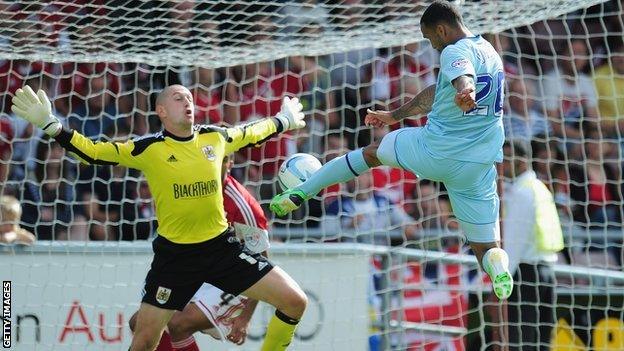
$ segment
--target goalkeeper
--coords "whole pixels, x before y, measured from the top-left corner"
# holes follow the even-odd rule
[[[167,326],[168,331],[163,332],[157,351],[199,351],[193,333],[200,331],[219,340],[225,340],[240,345],[246,341],[249,323],[258,301],[236,297],[226,293],[210,284],[204,283],[183,311],[175,313]],[[223,185],[224,205],[228,222],[234,225],[237,237],[253,252],[262,252],[265,257],[269,246],[268,235],[268,222],[258,201],[233,177],[229,173],[232,163],[230,157],[226,156],[223,161],[222,174]],[[130,319],[129,326],[134,332],[136,321],[136,313]]]
[[[158,235],[153,242],[154,257],[145,281],[144,294],[137,316],[136,329],[130,347],[130,351],[152,351],[156,347],[165,327],[175,311],[183,309],[203,283],[207,282],[232,295],[242,294],[248,298],[269,303],[277,309],[269,324],[262,350],[284,350],[292,340],[295,328],[306,307],[307,298],[296,282],[279,267],[275,267],[264,257],[248,250],[236,240],[232,240],[234,233],[229,227],[224,213],[221,176],[222,158],[248,145],[258,145],[278,133],[305,127],[302,107],[298,99],[285,97],[280,112],[273,117],[230,128],[201,125],[194,126],[194,105],[191,91],[180,85],[172,85],[165,88],[156,99],[156,111],[165,129],[161,132],[125,142],[94,142],[73,130],[64,129],[57,118],[51,114],[51,104],[44,91],[40,90],[35,94],[29,86],[17,90],[13,102],[12,110],[18,116],[32,123],[54,138],[68,151],[87,163],[103,165],[121,165],[143,171],[155,200],[156,216],[159,224]]]

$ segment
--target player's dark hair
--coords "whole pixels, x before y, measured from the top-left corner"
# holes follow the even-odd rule
[[[445,23],[454,26],[459,26],[463,25],[463,18],[458,8],[448,1],[441,0],[437,0],[426,8],[421,18],[420,22],[421,26],[431,27],[441,23]]]

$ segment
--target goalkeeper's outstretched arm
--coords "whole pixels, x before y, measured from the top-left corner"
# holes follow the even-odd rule
[[[124,143],[94,142],[75,131],[63,129],[59,119],[52,114],[50,101],[43,90],[39,90],[36,94],[28,85],[22,89],[18,89],[13,100],[12,110],[18,116],[32,123],[57,140],[68,151],[87,164],[114,165],[121,165],[138,169],[147,164],[147,160],[143,161],[139,153],[134,154],[135,142],[131,140]],[[234,152],[246,146],[253,145],[258,145],[271,138],[274,134],[305,127],[304,115],[302,111],[302,105],[297,98],[284,97],[280,112],[273,117],[231,128],[220,129],[225,140],[226,153]],[[192,126],[188,123],[188,133],[192,133]]]
[[[284,97],[280,112],[273,117],[259,120],[231,128],[226,128],[222,130],[226,143],[226,154],[232,153],[244,147],[253,145],[256,146],[265,142],[276,134],[305,127],[304,115],[302,111],[302,105],[297,98]]]
[[[36,94],[28,85],[22,89],[18,89],[13,100],[12,111],[19,117],[31,123],[41,129],[47,134],[54,138],[69,152],[84,162],[89,164],[110,165],[123,165],[129,167],[141,169],[140,159],[132,155],[132,151],[134,148],[134,142],[130,141],[123,143],[99,142],[94,142],[77,132],[72,130],[64,129],[58,118],[53,115],[50,101],[46,94],[43,90],[39,90]]]

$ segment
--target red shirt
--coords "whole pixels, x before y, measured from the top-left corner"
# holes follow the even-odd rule
[[[399,203],[404,199],[412,199],[414,193],[417,181],[417,177],[412,173],[401,169],[386,167],[378,167],[371,170],[373,177],[373,182],[375,190],[382,191],[392,202]]]
[[[415,76],[425,84],[427,80],[426,76],[432,72],[432,68],[409,57],[400,56],[392,58],[388,64],[387,70],[390,81],[390,96],[392,100],[400,98],[403,93],[402,80],[405,75]],[[397,101],[397,107],[408,101]]]
[[[607,183],[595,182],[590,178],[588,188],[589,199],[590,203],[590,207],[594,208],[608,204],[608,202],[613,200],[613,195],[612,195]]]
[[[92,91],[89,85],[89,78],[102,76],[106,78],[105,89],[115,96],[121,92],[121,79],[122,69],[119,64],[110,62],[86,63],[81,63],[67,62],[62,64],[59,83],[60,97],[69,99],[72,109],[90,95],[100,92]]]
[[[229,223],[239,223],[268,230],[268,222],[260,205],[256,199],[248,192],[246,188],[233,177],[228,174],[223,183],[224,207],[226,213],[226,217]]]
[[[221,103],[221,99],[217,93],[208,94],[204,93],[194,93],[195,113],[195,124],[219,124],[223,122],[222,118]]]

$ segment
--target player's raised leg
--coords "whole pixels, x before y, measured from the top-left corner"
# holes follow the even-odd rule
[[[305,200],[306,201],[318,193],[323,189],[334,184],[345,182],[358,176],[372,168],[382,165],[382,164],[397,167],[399,165],[385,163],[378,155],[378,150],[381,144],[375,143],[363,148],[355,150],[334,159],[324,165],[308,179],[297,187],[288,190],[274,197],[271,202],[270,209],[279,216],[283,216],[293,211],[301,206]],[[382,139],[382,144],[392,133],[391,132]]]
[[[352,151],[344,155],[334,159],[324,165],[307,180],[298,186],[274,197],[271,202],[270,209],[279,216],[283,216],[291,212],[301,206],[303,202],[309,199],[328,186],[350,180],[369,170],[373,165],[368,164],[364,154],[372,153],[366,149],[376,146],[369,146],[364,148]]]
[[[269,273],[241,294],[252,299],[263,301],[272,305],[276,308],[275,314],[270,321],[267,330],[264,342],[261,349],[263,351],[274,351],[285,350],[292,340],[297,325],[305,310],[307,303],[307,297],[303,291],[299,286],[288,274],[278,267],[274,267]]]

